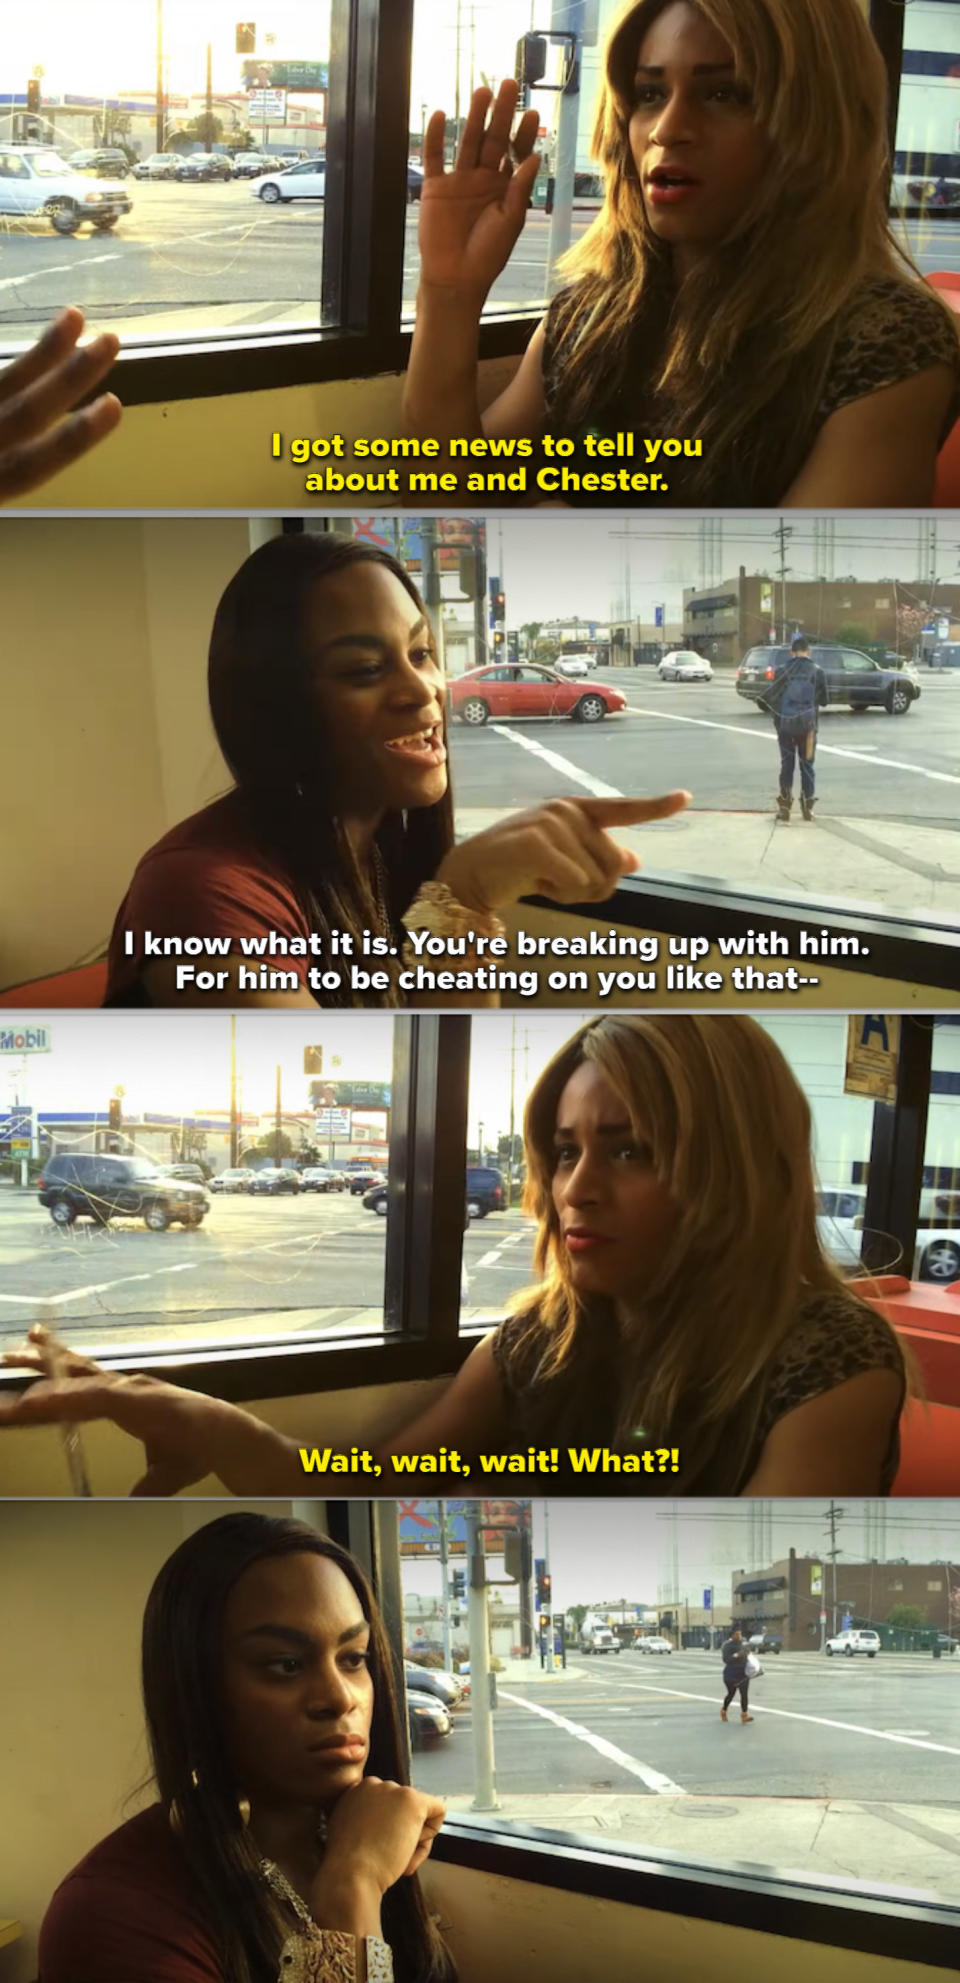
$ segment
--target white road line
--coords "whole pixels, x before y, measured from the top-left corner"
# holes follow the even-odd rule
[[[875,1739],[883,1740],[932,1751],[960,1756],[960,1749],[891,1730],[882,1730],[835,1720],[827,1717],[765,1706],[751,1699],[750,1706],[752,1713],[791,1719],[848,1732],[859,1733]],[[627,1684],[642,1691],[679,1698],[709,1702],[714,1707],[718,1706],[717,1696],[664,1688],[629,1680]]]
[[[201,1263],[193,1261],[160,1268],[146,1272],[122,1276],[108,1282],[73,1288],[57,1294],[39,1296],[35,1293],[0,1294],[0,1300],[22,1306],[30,1306],[41,1302],[51,1305],[56,1305],[93,1294],[105,1293],[127,1283],[150,1280],[161,1274],[168,1274],[196,1270]]]
[[[650,1766],[640,1762],[604,1738],[541,1705],[498,1689],[498,1697],[519,1705],[551,1722],[590,1746],[605,1758],[642,1780],[648,1789],[658,1794],[681,1795],[686,1794],[679,1785]]]
[[[674,713],[628,704],[628,713],[636,713],[662,720],[743,735],[763,744],[768,748],[775,746],[776,740],[772,729],[763,731],[730,722],[724,723],[709,719],[678,715]],[[938,771],[877,755],[870,757],[870,764],[905,771],[934,781],[960,785],[960,774]],[[823,744],[818,738],[817,755],[829,755],[862,762],[859,750]],[[611,788],[606,788],[603,795],[618,796]]]
[[[620,789],[596,778],[558,753],[550,750],[535,739],[499,723],[495,723],[496,732],[535,755],[574,782],[580,784],[594,796],[600,798],[617,798],[625,796]]]
[[[0,281],[0,289],[7,289],[37,279],[42,275],[52,275],[64,272],[73,273],[74,265],[55,265],[55,266],[12,277],[6,278]]]

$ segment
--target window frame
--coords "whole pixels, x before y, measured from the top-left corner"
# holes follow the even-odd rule
[[[296,1337],[261,1343],[156,1350],[147,1356],[107,1351],[101,1361],[109,1371],[145,1373],[236,1404],[428,1380],[455,1374],[496,1317],[460,1326],[460,1283],[464,1205],[460,1184],[466,1161],[466,1121],[472,1014],[398,1014],[394,1075],[404,1083],[394,1091],[389,1183],[395,1194],[394,1237],[386,1242],[384,1334],[306,1343]],[[903,1014],[898,1103],[876,1105],[864,1222],[894,1235],[911,1263],[920,1216],[926,1110],[930,1090],[934,1015]],[[25,1373],[0,1368],[0,1392],[24,1390],[31,1380]],[[388,1291],[391,1273],[398,1285]]]
[[[634,1850],[576,1833],[543,1828],[502,1817],[468,1813],[448,1816],[430,1855],[439,1863],[636,1908],[762,1932],[782,1940],[807,1942],[937,1967],[960,1968],[960,1903],[889,1898],[854,1880],[761,1872],[753,1865],[733,1860],[726,1866],[639,1844]],[[358,1558],[376,1594],[394,1659],[394,1677],[403,1702],[404,1613],[396,1501],[327,1501],[328,1532]],[[405,1715],[401,1727],[409,1775],[410,1755]]]

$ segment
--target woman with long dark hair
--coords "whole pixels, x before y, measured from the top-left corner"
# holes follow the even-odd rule
[[[580,1028],[548,1064],[531,1091],[525,1116],[526,1208],[537,1218],[537,1285],[514,1298],[508,1318],[476,1346],[439,1400],[409,1426],[373,1446],[389,1482],[392,1457],[455,1451],[469,1466],[473,1488],[485,1455],[553,1453],[550,1483],[582,1491],[657,1493],[668,1477],[672,1492],[707,1494],[889,1493],[897,1470],[899,1421],[907,1390],[907,1362],[894,1330],[840,1273],[824,1252],[817,1224],[809,1104],[769,1031],[743,1015],[603,1015]],[[235,1492],[289,1492],[303,1481],[299,1440],[287,1439],[234,1407],[144,1378],[124,1378],[79,1356],[68,1359],[62,1381],[44,1380],[0,1411],[0,1423],[108,1417],[144,1441],[148,1466],[137,1492],[171,1492],[214,1471]],[[43,1372],[43,1339],[4,1360]],[[324,1475],[310,1475],[311,1491],[324,1492]],[[594,1455],[593,1464],[573,1464],[570,1453]]]
[[[508,466],[535,455],[542,436],[579,444],[575,461],[551,453],[527,473],[531,499],[623,507],[630,500],[703,505],[836,507],[930,501],[936,455],[957,415],[960,348],[953,319],[890,230],[886,70],[857,0],[633,0],[608,37],[593,148],[604,174],[603,208],[560,265],[565,281],[535,333],[513,380],[481,415],[476,367],[478,326],[486,297],[519,238],[536,174],[537,111],[525,112],[511,141],[516,85],[474,94],[454,169],[444,171],[444,113],[428,124],[420,217],[421,286],[404,403],[409,432],[461,445],[477,437],[520,444]]]
[[[295,1983],[454,1983],[454,1966],[426,1912],[416,1875],[443,1820],[443,1804],[405,1784],[390,1652],[367,1580],[349,1554],[304,1523],[238,1512],[200,1528],[166,1561],[150,1592],[143,1623],[143,1697],[158,1801],[95,1846],[58,1888],[41,1929],[39,1983]]]
[[[638,860],[604,829],[667,816],[687,804],[682,791],[655,800],[565,799],[511,817],[456,845],[447,764],[444,682],[424,604],[403,565],[376,545],[340,536],[306,533],[271,539],[248,558],[229,584],[216,612],[209,657],[209,697],[214,730],[235,783],[232,791],[175,827],[142,857],[114,922],[106,1004],[386,1005],[406,1002],[395,981],[410,930],[465,939],[503,934],[496,910],[534,892],[558,901],[605,900]],[[219,973],[220,983],[205,989],[177,985],[178,960],[145,950],[144,932],[154,939],[206,939],[219,949],[188,961]],[[292,974],[291,989],[260,989],[258,965]],[[351,963],[390,982],[351,988]],[[255,981],[252,989],[238,978],[241,965]]]

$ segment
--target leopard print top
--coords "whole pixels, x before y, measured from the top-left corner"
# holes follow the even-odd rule
[[[559,1471],[550,1475],[553,1492],[563,1483],[578,1492],[656,1494],[677,1489],[676,1476],[640,1473],[583,1475],[570,1469],[565,1448],[605,1446],[623,1454],[628,1448],[612,1445],[622,1387],[615,1344],[591,1342],[573,1380],[565,1372],[544,1379],[538,1371],[543,1346],[529,1309],[508,1318],[494,1335],[493,1353],[506,1411],[505,1450],[525,1451],[531,1445],[549,1445],[558,1449]],[[901,1381],[882,1469],[881,1493],[889,1493],[899,1465],[899,1420],[906,1392],[906,1365],[895,1330],[876,1310],[841,1289],[813,1293],[801,1300],[793,1330],[772,1358],[767,1374],[756,1438],[735,1477],[723,1471],[735,1442],[722,1434],[717,1455],[695,1479],[682,1481],[681,1492],[738,1494],[755,1469],[764,1443],[775,1424],[793,1410],[862,1373],[883,1368],[895,1372]],[[655,1443],[670,1445],[669,1435],[662,1434]]]
[[[659,460],[655,466],[668,469],[667,486],[652,497],[582,490],[562,493],[562,502],[572,506],[625,508],[632,500],[668,506],[689,503],[693,486],[696,507],[776,506],[807,459],[821,427],[839,409],[940,363],[952,368],[955,386],[939,438],[942,446],[960,414],[960,328],[924,283],[880,276],[864,282],[846,306],[838,324],[824,387],[812,418],[800,429],[778,419],[782,393],[754,419],[733,457],[697,464],[695,485],[688,485],[692,470],[679,460]],[[566,288],[553,299],[546,316],[542,361],[546,433],[582,442],[587,433],[606,439],[623,432],[660,441],[683,432],[682,421],[667,396],[653,390],[658,340],[642,322],[636,326],[625,376],[584,423],[569,425],[563,413],[562,354],[565,327],[576,308],[576,289]],[[589,459],[578,449],[572,468],[612,469],[625,465],[617,460]],[[625,464],[629,469],[645,469],[644,452],[637,438],[635,456]]]
[[[394,1974],[391,1951],[380,1939],[369,1938],[359,1941],[351,1934],[311,1927],[309,1931],[288,1937],[281,1951],[278,1983],[393,1983]]]

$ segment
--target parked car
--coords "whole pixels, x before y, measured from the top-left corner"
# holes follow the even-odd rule
[[[875,1657],[880,1648],[880,1638],[876,1631],[867,1629],[848,1629],[827,1640],[824,1649],[828,1656],[839,1654],[852,1657],[857,1654],[863,1654],[870,1658]]]
[[[233,177],[240,179],[255,179],[270,171],[276,162],[265,155],[252,152],[236,154],[233,160]]]
[[[207,1178],[203,1169],[199,1164],[189,1163],[172,1163],[158,1166],[167,1175],[174,1178],[198,1183],[206,1189],[207,1185]]]
[[[139,180],[173,180],[178,177],[179,156],[171,153],[155,153],[133,164],[133,175]]]
[[[433,1695],[419,1690],[407,1690],[406,1698],[407,1714],[410,1743],[412,1749],[419,1749],[431,1742],[440,1740],[451,1735],[452,1726],[449,1714],[441,1701]]]
[[[72,167],[49,145],[0,145],[0,216],[26,218],[37,214],[48,217],[56,233],[72,235],[88,220],[96,231],[105,232],[132,209],[132,199],[124,186],[119,182],[94,181]]]
[[[386,1185],[386,1175],[385,1171],[371,1167],[354,1170],[348,1170],[346,1174],[351,1195],[360,1195],[379,1185]]]
[[[955,214],[960,202],[960,174],[957,170],[958,160],[954,158],[951,163],[952,169],[942,172],[936,169],[911,174],[895,173],[892,178],[890,193],[890,211],[897,214],[930,216]]]
[[[325,162],[309,160],[279,171],[271,171],[255,181],[251,188],[251,194],[268,204],[304,199],[325,199]]]
[[[820,695],[820,707],[847,704],[853,711],[880,706],[896,717],[907,713],[921,692],[920,680],[912,668],[883,666],[861,651],[834,644],[811,645],[811,657],[824,675],[824,688]],[[745,655],[736,673],[735,682],[737,694],[764,708],[777,675],[789,665],[791,650],[786,646],[763,646],[753,648]]]
[[[206,1190],[195,1183],[174,1178],[143,1157],[80,1152],[52,1156],[37,1181],[39,1199],[58,1226],[67,1227],[83,1216],[105,1225],[114,1217],[141,1217],[151,1231],[164,1231],[172,1222],[198,1228],[210,1206]]]
[[[100,147],[86,150],[81,149],[71,153],[68,162],[73,170],[92,174],[99,177],[123,180],[130,173],[130,163],[125,151],[115,147]]]
[[[489,1212],[504,1209],[506,1198],[503,1176],[499,1169],[488,1166],[468,1165],[466,1173],[467,1211],[470,1219],[484,1218]]]
[[[421,198],[424,175],[423,167],[409,160],[407,168],[407,203],[413,203]]]
[[[193,182],[227,181],[233,177],[233,163],[231,158],[223,154],[201,152],[183,156],[179,159],[176,176],[180,181]]]
[[[434,1695],[439,1699],[448,1710],[458,1707],[463,1700],[464,1690],[457,1676],[444,1669],[427,1668],[414,1661],[404,1661],[404,1680],[407,1688]]]
[[[709,660],[691,650],[675,650],[667,653],[658,664],[657,672],[663,680],[702,680],[711,681],[713,677],[713,669]]]
[[[579,654],[567,655],[560,654],[553,664],[554,672],[562,676],[566,679],[586,679],[589,674],[589,668],[585,657]]]
[[[250,1184],[256,1173],[250,1168],[231,1167],[226,1169],[211,1179],[209,1189],[214,1192],[231,1193],[248,1192]]]
[[[750,1650],[758,1654],[767,1653],[779,1655],[782,1650],[782,1638],[776,1635],[765,1632],[761,1632],[750,1635],[748,1642]]]
[[[265,1167],[255,1173],[248,1188],[252,1195],[268,1195],[299,1194],[301,1187],[300,1173],[293,1169],[272,1167]]]
[[[638,1638],[635,1642],[635,1649],[644,1654],[666,1655],[672,1653],[674,1649],[672,1643],[661,1635],[649,1635]]]
[[[554,670],[528,664],[504,663],[472,670],[447,684],[451,714],[467,725],[479,728],[491,719],[522,717],[569,717],[589,724],[626,707],[625,695],[600,683],[587,686],[565,679]]]
[[[378,1216],[386,1217],[389,1210],[389,1193],[387,1184],[383,1183],[375,1186],[363,1193],[362,1198],[362,1208],[375,1212]]]
[[[322,1167],[310,1166],[300,1172],[301,1190],[321,1193],[340,1192],[347,1189],[345,1174]]]

